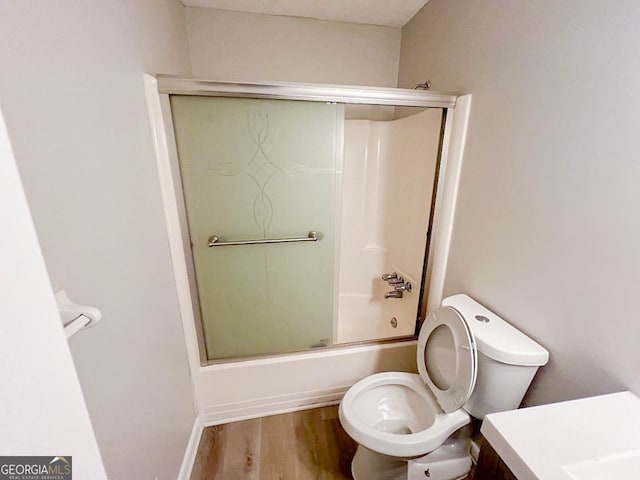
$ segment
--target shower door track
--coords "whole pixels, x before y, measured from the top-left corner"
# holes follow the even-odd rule
[[[393,88],[382,88],[336,85],[285,83],[236,83],[197,79],[187,79],[165,75],[157,75],[158,92],[162,94],[249,98],[276,99],[327,102],[337,102],[349,104],[361,104],[395,106],[443,108],[454,108],[458,96],[430,91]]]

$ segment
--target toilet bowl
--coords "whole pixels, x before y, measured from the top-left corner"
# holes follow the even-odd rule
[[[402,372],[386,372],[372,375],[355,384],[345,395],[339,407],[339,417],[344,429],[359,445],[357,452],[352,464],[352,473],[355,480],[408,480],[429,478],[433,480],[450,480],[464,477],[471,467],[469,452],[470,430],[456,435],[462,427],[471,423],[471,416],[461,408],[448,415],[441,409],[418,374]]]
[[[488,413],[517,408],[530,384],[537,369],[548,361],[548,351],[468,296],[457,295],[444,299],[442,307],[429,314],[420,329],[416,360],[419,374],[392,372],[374,374],[359,381],[348,390],[340,403],[339,416],[343,428],[359,445],[352,464],[353,477],[357,480],[456,480],[465,476],[471,467],[470,442],[472,416],[481,419]]]
[[[442,445],[447,438],[460,428],[470,423],[471,419],[468,413],[460,409],[448,414],[444,413],[425,386],[419,375],[402,372],[387,372],[372,375],[355,384],[345,395],[340,405],[339,416],[344,429],[357,443],[373,451],[386,455],[405,458],[420,457]]]

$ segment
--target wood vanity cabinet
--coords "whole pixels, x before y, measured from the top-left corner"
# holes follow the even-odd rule
[[[472,480],[517,480],[517,477],[513,474],[502,460],[494,449],[484,438],[481,443],[481,447],[477,465],[473,475]]]

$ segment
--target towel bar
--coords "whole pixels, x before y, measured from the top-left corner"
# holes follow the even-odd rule
[[[319,240],[319,234],[314,231],[310,231],[306,237],[294,238],[285,238],[265,239],[230,241],[220,242],[218,237],[214,235],[208,238],[208,247],[230,246],[239,245],[267,244],[278,243],[307,242],[314,242]]]

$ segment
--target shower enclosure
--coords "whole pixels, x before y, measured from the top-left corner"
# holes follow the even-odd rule
[[[236,84],[159,77],[166,101],[163,113],[170,157],[170,172],[184,256],[187,281],[198,340],[201,364],[374,342],[413,339],[426,308],[426,282],[430,274],[429,250],[446,113],[456,97],[428,92],[285,84],[280,85]]]
[[[471,98],[425,91],[363,87],[295,84],[245,84],[145,75],[144,82],[155,148],[169,245],[199,424],[212,424],[337,402],[353,382],[382,370],[409,371],[415,368],[416,326],[442,299],[445,274]]]

